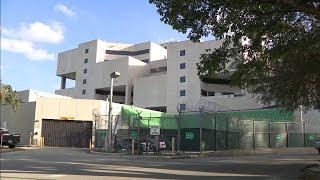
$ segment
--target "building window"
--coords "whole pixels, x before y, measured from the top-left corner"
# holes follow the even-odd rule
[[[165,65],[164,67],[154,68],[150,69],[151,74],[152,73],[165,72],[167,71],[167,67]]]
[[[185,56],[185,50],[180,50],[180,56]]]
[[[215,92],[209,91],[208,92],[208,96],[215,96]]]
[[[88,53],[89,51],[89,49],[85,49],[85,53]]]
[[[185,96],[186,95],[186,91],[184,90],[180,90],[180,96]]]
[[[149,63],[150,60],[148,59],[144,59],[146,60],[140,60],[146,63]]]
[[[119,55],[134,56],[136,56],[150,53],[150,50],[148,49],[143,49],[145,50],[133,51],[129,51],[113,50],[106,50],[106,54]]]
[[[82,90],[82,95],[85,95],[86,94],[86,90]]]
[[[185,69],[186,67],[186,63],[180,63],[180,69]]]
[[[87,81],[85,80],[87,79],[83,79],[83,84],[86,84]]]
[[[201,95],[203,96],[207,96],[208,95],[207,92],[208,91],[204,91],[206,90],[201,89]]]
[[[180,79],[180,83],[182,83],[186,82],[186,77],[185,76],[181,76]]]
[[[180,109],[181,111],[186,110],[186,104],[180,104]]]
[[[220,94],[225,95],[231,95],[235,93],[230,92],[223,92]]]
[[[84,63],[88,63],[88,59],[86,59],[85,58]]]
[[[83,73],[86,74],[87,73],[87,69],[84,69]]]

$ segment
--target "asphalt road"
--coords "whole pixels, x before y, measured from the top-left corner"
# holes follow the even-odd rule
[[[213,157],[190,159],[171,159],[167,160],[163,159],[143,158],[144,159],[129,158],[131,156],[98,154],[92,154],[83,149],[59,148],[46,148],[40,149],[3,153],[1,155],[1,180],[8,179],[68,179],[74,179],[79,180],[84,179],[88,180],[93,179],[185,179],[277,179],[286,179],[300,179],[303,175],[302,169],[307,165],[311,164],[320,159],[317,153],[299,154],[281,154],[263,155],[247,157]]]

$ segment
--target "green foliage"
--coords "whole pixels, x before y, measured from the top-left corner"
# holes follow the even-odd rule
[[[225,1],[219,0],[150,0],[150,3],[156,5],[162,21],[170,25],[175,29],[184,33],[188,33],[188,38],[194,41],[199,41],[200,37],[212,35],[217,39],[224,39],[222,46],[217,49],[209,49],[201,56],[201,60],[198,64],[198,74],[200,78],[205,77],[213,78],[219,73],[232,72],[231,81],[232,85],[239,86],[260,95],[257,95],[264,104],[273,103],[288,110],[292,110],[297,109],[300,104],[307,108],[320,107],[320,2],[317,0],[300,1],[296,0],[281,0],[277,1],[265,0],[244,0],[240,1],[234,0]]]
[[[0,103],[2,104],[6,104],[10,106],[14,111],[17,111],[19,107],[19,100],[18,100],[16,92],[12,90],[11,86],[9,85],[1,84],[0,87]]]

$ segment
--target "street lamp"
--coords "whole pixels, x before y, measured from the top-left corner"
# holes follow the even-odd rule
[[[114,72],[110,74],[111,81],[110,84],[110,90],[109,105],[108,122],[108,151],[111,152],[112,140],[112,121],[111,123],[112,119],[112,105],[113,89],[113,82],[114,78],[116,78],[120,76],[120,73],[118,72]]]

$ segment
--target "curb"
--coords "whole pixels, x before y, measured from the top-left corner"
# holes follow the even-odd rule
[[[316,164],[309,165],[304,168],[303,171],[304,173],[305,171],[305,178],[308,179],[320,179],[320,163],[316,163]]]
[[[105,152],[99,151],[89,150],[88,153],[100,155],[126,155],[129,153],[119,153]]]
[[[23,148],[17,147],[15,148],[11,148],[13,149],[7,148],[0,148],[0,153],[7,153],[12,152],[23,151],[28,150]]]
[[[119,155],[127,158],[136,159],[143,159],[147,158],[154,159],[176,159],[197,158],[210,157],[239,156],[252,156],[259,155],[276,154],[280,154],[285,153],[289,154],[293,153],[296,154],[313,153],[317,154],[317,152],[313,149],[315,148],[278,148],[276,149],[266,149],[244,150],[236,150],[214,151],[210,151],[202,152],[201,154],[198,152],[193,152],[195,153],[189,152],[183,153],[179,155],[163,154],[158,156],[154,155],[135,155],[133,156],[127,152],[117,153],[112,153],[94,150],[89,151],[89,153],[103,155]]]

